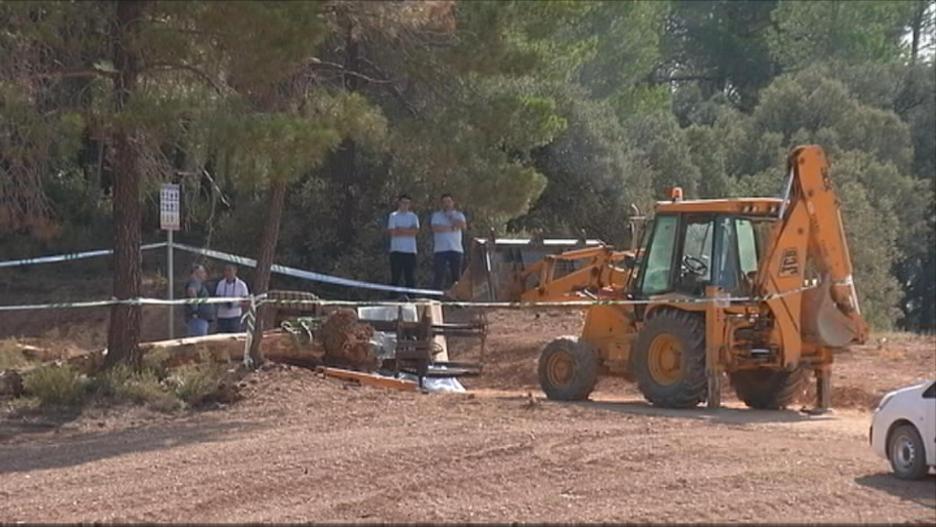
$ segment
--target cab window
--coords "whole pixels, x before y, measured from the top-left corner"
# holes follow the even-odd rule
[[[683,275],[691,274],[701,281],[708,281],[711,277],[711,259],[714,230],[712,221],[695,221],[691,220],[687,223],[683,249]]]
[[[739,249],[737,235],[735,231],[732,218],[728,217],[720,217],[717,221],[720,238],[717,244],[718,248],[717,269],[715,283],[726,291],[735,292],[739,283],[738,268],[738,257]]]
[[[715,223],[711,218],[703,219],[689,217],[685,223],[677,289],[682,292],[693,295],[701,295],[704,291],[704,287],[711,282],[712,271],[712,252],[715,234]]]
[[[673,255],[676,244],[676,239],[678,220],[676,216],[658,216],[655,221],[655,225],[642,272],[643,277],[641,291],[645,295],[650,295],[662,293],[670,289],[670,278],[672,274]]]
[[[758,268],[758,256],[754,226],[750,220],[740,218],[735,220],[736,229],[738,241],[738,247],[741,271],[746,275],[752,272],[756,272]]]

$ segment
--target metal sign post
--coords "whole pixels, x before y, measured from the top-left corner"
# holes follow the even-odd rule
[[[174,297],[174,272],[173,249],[173,232],[180,229],[180,185],[168,183],[161,186],[160,197],[160,228],[167,231],[167,261],[168,291],[167,298],[171,301]],[[169,305],[169,338],[175,338],[174,331],[174,306]]]

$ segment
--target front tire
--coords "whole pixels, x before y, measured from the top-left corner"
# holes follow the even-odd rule
[[[706,400],[707,380],[705,370],[705,336],[704,323],[699,316],[678,310],[666,309],[649,318],[638,335],[634,349],[633,366],[639,389],[647,400],[656,406],[671,408],[691,408]]]
[[[927,473],[928,469],[925,458],[924,444],[920,435],[915,426],[908,424],[897,426],[889,435],[887,445],[888,458],[894,473],[898,478],[906,480],[914,480],[923,478]]]
[[[575,337],[558,337],[545,346],[540,355],[538,362],[538,373],[540,385],[547,398],[554,400],[569,401],[586,400],[595,387],[598,376],[599,363],[597,355],[592,347]]]
[[[731,384],[737,396],[741,400],[749,407],[758,409],[781,410],[794,403],[798,397],[804,393],[806,389],[810,371],[803,367],[798,367],[792,371],[759,368],[734,372],[729,374]]]

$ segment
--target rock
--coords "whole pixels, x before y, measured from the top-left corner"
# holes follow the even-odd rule
[[[17,397],[23,394],[24,388],[22,377],[16,370],[5,370],[0,373],[0,397]]]

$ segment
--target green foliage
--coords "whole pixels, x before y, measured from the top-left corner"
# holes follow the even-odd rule
[[[849,2],[805,2],[781,1],[771,14],[774,24],[769,33],[769,46],[772,55],[785,67],[802,67],[821,60],[839,60],[850,63],[863,62],[878,62],[889,63],[898,60],[902,53],[901,39],[911,13],[911,2],[894,2],[886,0],[858,0]]]
[[[453,105],[430,117],[430,123],[416,119],[401,122],[391,140],[392,170],[400,176],[396,183],[425,202],[445,191],[452,192],[471,207],[475,219],[493,227],[526,210],[531,200],[541,192],[545,183],[542,176],[529,166],[528,158],[530,150],[548,143],[566,127],[566,120],[555,113],[555,102],[549,98],[525,94],[521,91],[504,93],[487,83],[478,87],[487,91],[487,97],[466,101],[465,106]]]
[[[704,100],[720,92],[747,111],[756,103],[759,90],[766,86],[779,72],[779,68],[770,53],[767,37],[772,15],[776,10],[777,0],[674,1],[667,18],[667,30],[664,37],[665,59],[661,73],[666,77],[677,79],[691,79],[695,82],[684,87],[701,89]]]
[[[87,378],[76,370],[68,366],[50,365],[44,365],[27,372],[24,376],[24,388],[27,394],[38,399],[43,406],[80,406],[84,400],[86,394]]]
[[[542,232],[552,236],[577,236],[583,228],[589,236],[600,238],[610,243],[623,244],[628,241],[627,221],[631,202],[645,209],[651,200],[649,194],[651,171],[638,157],[637,152],[625,150],[624,145],[628,140],[609,103],[582,98],[580,90],[557,88],[556,93],[560,115],[568,122],[568,126],[556,139],[533,151],[534,166],[547,180],[546,189],[526,214],[511,221],[509,225],[511,229]]]
[[[187,240],[253,256],[270,208],[266,192],[272,182],[288,183],[277,261],[323,272],[376,281],[386,280],[384,222],[398,192],[409,192],[425,224],[440,192],[453,192],[468,215],[470,235],[486,235],[488,229],[575,236],[579,230],[624,245],[631,202],[646,210],[668,185],[682,185],[688,197],[777,195],[785,178],[783,166],[792,145],[817,142],[828,152],[840,193],[864,311],[876,327],[888,327],[899,307],[902,325],[934,328],[934,243],[933,183],[936,179],[936,78],[932,57],[933,1],[794,2],[790,1],[561,1],[516,1],[332,2],[148,2],[128,50],[140,52],[139,79],[122,110],[116,111],[112,32],[116,10],[114,2],[4,2],[0,9],[0,232],[21,234],[0,239],[4,253],[98,246],[101,233],[111,231],[109,189],[114,180],[112,135],[121,130],[133,135],[144,180],[144,234],[156,228],[155,191],[168,174],[210,172],[232,205],[222,207],[205,179],[184,177]],[[24,232],[52,243],[24,242]],[[429,248],[429,231],[420,234],[419,246]],[[334,295],[367,295],[360,292],[325,290]],[[910,48],[913,33],[920,37],[915,55]]]
[[[161,383],[158,372],[146,367],[136,370],[124,365],[118,365],[93,377],[90,383],[89,391],[99,397],[116,401],[144,405],[155,410],[167,412],[181,408],[181,401]]]
[[[579,68],[573,69],[582,85],[588,88],[592,97],[601,99],[616,98],[629,102],[643,99],[646,94],[637,89],[636,85],[652,71],[662,57],[660,43],[664,19],[668,6],[662,2],[605,1],[589,3],[589,9],[579,24],[570,29],[570,39],[593,43],[593,52],[587,56]]]
[[[221,388],[224,375],[224,366],[213,363],[200,363],[202,364],[185,365],[175,369],[166,381],[173,391],[176,397],[191,406],[199,406],[213,397],[217,396]]]
[[[844,84],[828,75],[828,69],[820,67],[781,77],[760,93],[760,102],[749,116],[716,103],[690,117],[707,124],[694,124],[688,128],[693,159],[702,171],[703,193],[712,197],[726,191],[734,195],[778,195],[785,177],[782,171],[784,159],[790,148],[798,144],[819,143],[828,153],[832,167],[832,180],[840,190],[844,219],[855,268],[855,278],[867,318],[877,328],[889,328],[896,315],[901,293],[892,271],[919,237],[926,235],[926,225],[919,221],[933,197],[926,185],[911,175],[913,154],[909,127],[893,112],[864,104],[854,96]]]
[[[854,268],[854,274],[864,317],[876,329],[883,330],[890,329],[898,313],[899,285],[890,271],[898,255],[896,239],[900,224],[894,204],[889,196],[876,196],[863,185],[855,175],[864,173],[861,156],[850,154],[836,158],[830,176],[837,186],[842,204],[842,215]],[[890,177],[899,176],[891,170]]]
[[[628,138],[628,145],[633,149],[637,162],[649,168],[652,174],[651,189],[656,199],[665,189],[672,186],[682,186],[687,196],[697,196],[700,177],[699,169],[693,164],[688,141],[684,130],[680,128],[676,118],[670,113],[657,112],[651,114],[639,115],[623,121],[624,130]]]

